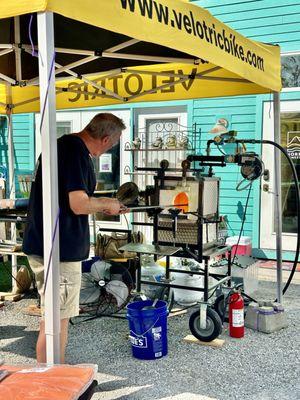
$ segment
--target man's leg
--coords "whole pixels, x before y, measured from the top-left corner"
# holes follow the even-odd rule
[[[38,338],[36,346],[36,354],[37,362],[40,363],[46,363],[46,343],[45,328],[45,324],[44,320],[41,320],[40,323],[40,329]]]
[[[70,316],[76,316],[79,312],[79,298],[81,282],[81,262],[68,262],[64,263],[60,263],[60,271],[61,279],[64,283],[60,285],[60,299],[61,317],[63,317],[60,322],[60,339],[61,363],[65,363],[65,353],[68,337],[68,325]],[[40,331],[37,342],[36,347],[37,362],[42,363],[46,363],[46,348],[45,325],[44,320],[41,320],[40,325]],[[43,265],[43,259],[36,257],[34,258],[30,257],[30,265],[33,265],[38,288],[40,288],[39,293],[43,293],[43,280],[44,276]],[[41,306],[44,307],[44,299],[41,295]],[[67,281],[70,285],[65,285]]]
[[[61,364],[64,364],[65,362],[65,352],[67,344],[68,338],[68,334],[69,318],[65,318],[65,319],[60,320],[61,324],[60,330],[61,328],[60,335],[60,348],[61,360]]]
[[[40,363],[46,363],[46,341],[45,328],[45,324],[44,320],[41,320],[40,325],[40,330],[36,346],[36,354],[37,362]],[[68,335],[68,330],[69,318],[66,318],[61,320],[60,333],[60,352],[61,356],[60,363],[63,364],[65,363],[65,352],[67,343]]]

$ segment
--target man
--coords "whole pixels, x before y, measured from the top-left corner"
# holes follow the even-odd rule
[[[64,136],[58,139],[58,178],[59,200],[60,280],[61,332],[60,336],[61,356],[61,363],[65,362],[65,352],[68,335],[68,319],[79,314],[79,296],[81,281],[81,261],[88,258],[90,246],[88,214],[102,212],[111,215],[116,215],[126,211],[125,207],[116,199],[93,197],[96,181],[92,160],[92,157],[97,157],[106,152],[119,142],[122,131],[125,127],[123,121],[112,114],[104,113],[96,115],[84,129],[80,132]],[[27,225],[24,233],[23,246],[24,253],[28,255],[30,265],[35,275],[38,289],[41,296],[41,303],[42,309],[44,304],[44,267],[48,265],[48,260],[43,260],[43,231],[41,158],[40,156],[33,179],[29,203]],[[40,323],[40,331],[36,347],[37,361],[41,363],[46,362],[46,347],[45,326],[43,318]]]

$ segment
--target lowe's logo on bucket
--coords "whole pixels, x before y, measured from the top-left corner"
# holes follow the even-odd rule
[[[162,333],[162,327],[154,327],[156,328],[152,328],[152,330],[153,340],[156,341],[161,340],[161,335],[162,337],[161,331]]]
[[[143,336],[134,336],[134,333],[132,333],[129,337],[130,341],[132,345],[132,346],[142,348],[147,348],[147,338]]]

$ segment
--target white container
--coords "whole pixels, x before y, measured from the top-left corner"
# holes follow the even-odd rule
[[[241,236],[240,239],[239,244],[247,246],[246,245],[253,243],[252,242],[251,237],[247,236]],[[226,238],[226,244],[233,245],[238,243],[239,236],[231,236]]]
[[[231,236],[226,239],[226,245],[232,246],[232,255],[236,254],[237,255],[246,255],[250,256],[252,251],[252,241],[251,237],[247,236],[241,236],[239,241],[239,236]],[[237,247],[238,240],[239,242],[238,246]]]
[[[195,304],[203,299],[203,292],[193,291],[195,290],[182,289],[174,288],[174,300],[180,305],[187,306]],[[204,280],[203,276],[196,275],[191,273],[172,273],[172,278],[175,280],[172,280],[172,284],[181,285],[191,287],[204,288]]]

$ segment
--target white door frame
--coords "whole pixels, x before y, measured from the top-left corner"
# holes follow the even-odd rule
[[[274,218],[275,206],[274,202],[275,198],[274,191],[275,193],[274,154],[274,147],[270,145],[262,145],[262,157],[266,167],[270,172],[270,182],[263,182],[269,184],[269,192],[261,191],[261,204],[260,227],[260,247],[266,249],[276,249],[276,236],[274,224]],[[263,140],[270,140],[274,141],[274,118],[273,103],[268,102],[264,102],[263,111]],[[282,243],[284,251],[295,251],[296,247],[296,234],[288,233],[282,233]],[[289,101],[281,101],[281,112],[300,112],[300,100],[295,101],[291,100]]]
[[[71,132],[79,132],[81,129],[81,112],[79,111],[67,111],[69,112],[59,111],[61,112],[56,112],[56,122],[71,122]],[[35,160],[37,160],[41,152],[41,146],[40,123],[40,114],[38,113],[36,114],[35,115],[35,128],[36,126],[35,133]]]

